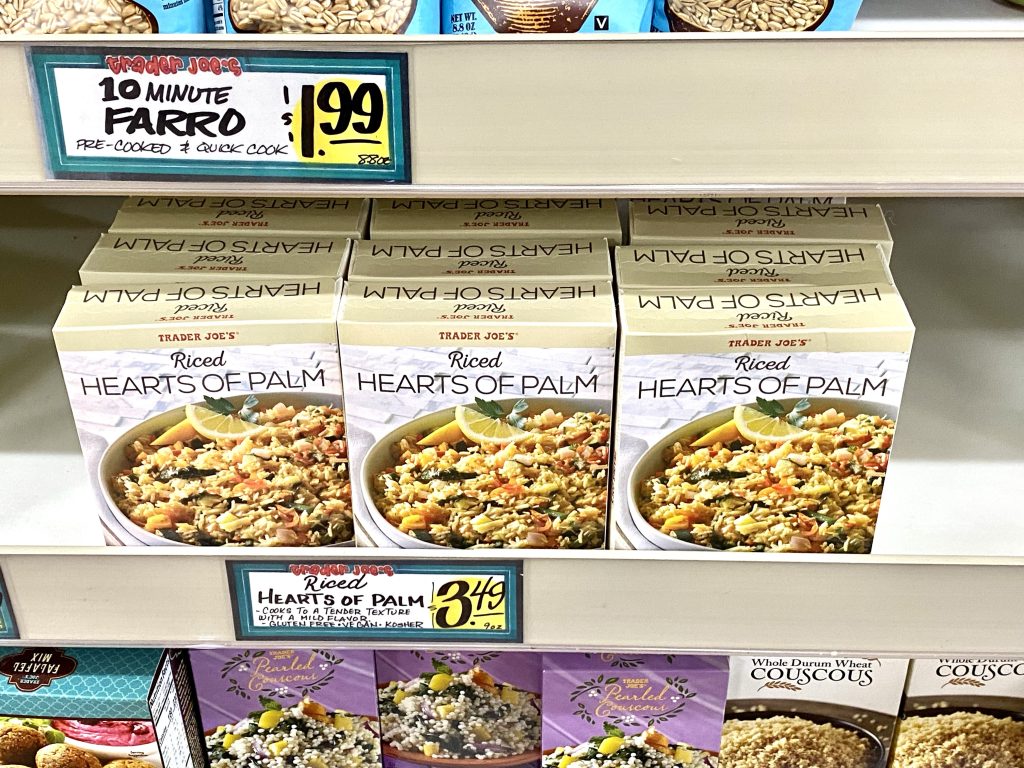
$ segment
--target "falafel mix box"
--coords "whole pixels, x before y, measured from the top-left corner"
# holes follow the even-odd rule
[[[583,277],[544,283],[518,281],[352,281],[347,284],[339,321],[353,486],[360,540],[372,546],[416,548],[457,547],[602,548],[605,540],[616,329],[611,283]]]
[[[908,668],[908,660],[848,657],[733,656],[731,660],[729,695],[719,764],[726,768],[762,768],[776,765],[824,768],[886,768]]]
[[[722,245],[738,242],[777,245],[782,241],[792,243],[880,244],[887,262],[892,254],[892,238],[884,215],[879,205],[858,203],[839,205],[804,203],[761,203],[644,201],[632,200],[629,205],[630,244],[645,245],[682,242]]]
[[[729,657],[712,655],[671,655],[614,653],[545,653],[543,679],[544,715],[542,743],[544,768],[626,768],[632,766],[684,766],[698,768],[717,767],[729,676]]]
[[[624,289],[620,295],[621,335],[616,423],[614,513],[617,531],[612,545],[623,548],[674,550],[687,549],[864,554],[871,552],[915,328],[893,283],[880,281],[850,285],[690,286]]]
[[[622,229],[616,201],[603,199],[509,199],[476,198],[468,199],[374,199],[370,223],[370,239],[473,238],[495,238],[505,240],[511,237],[553,238],[605,238],[614,246],[622,241]]]
[[[354,280],[437,279],[500,279],[555,280],[570,277],[591,277],[610,281],[612,277],[610,253],[607,240],[562,238],[501,240],[477,239],[468,236],[460,239],[376,240],[357,241],[354,246],[349,277]]]
[[[1024,658],[949,658],[913,660],[893,754],[892,768],[948,768],[952,766],[1024,766]]]
[[[235,649],[189,650],[209,768],[379,768],[381,763],[373,651],[361,649]]]
[[[691,285],[720,286],[751,284],[756,285],[839,285],[892,280],[881,249],[877,244],[852,245],[822,244],[749,245],[739,243],[727,246],[689,245],[685,244],[667,245],[621,246],[615,249],[615,272],[618,286],[622,288]]]
[[[426,765],[452,765],[453,760],[474,761],[484,765],[499,759],[502,766],[535,767],[540,764],[542,653],[449,650],[442,652],[384,650],[376,653],[379,710],[384,768],[417,768]]]
[[[127,197],[116,215],[110,231],[119,233],[192,232],[255,232],[278,235],[308,235],[312,233],[347,238],[359,238],[365,234],[370,200],[357,198],[306,198],[290,197],[278,198],[212,196],[206,197]]]
[[[201,736],[194,720],[191,680],[183,652],[152,649],[96,648],[11,648],[0,649],[0,764],[32,768],[200,768],[203,764]]]
[[[111,543],[179,546],[316,546],[350,542],[353,532],[335,319],[337,294],[335,278],[290,277],[271,281],[165,283],[72,287],[53,331],[66,385],[101,520]]]
[[[231,275],[239,275],[246,279],[273,279],[283,276],[309,276],[342,277],[347,269],[351,241],[346,238],[316,235],[257,236],[242,234],[225,237],[213,235],[178,233],[159,233],[139,234],[111,232],[103,234],[79,270],[82,285],[192,281],[204,279],[223,281]]]

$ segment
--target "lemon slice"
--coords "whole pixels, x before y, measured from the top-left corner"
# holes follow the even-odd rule
[[[691,447],[698,448],[709,447],[719,443],[728,444],[740,439],[740,433],[735,420],[733,419],[711,430],[702,437],[692,442]]]
[[[170,427],[151,442],[151,446],[163,446],[172,445],[178,442],[186,443],[194,439],[198,436],[198,432],[192,425],[188,418],[186,418]]]
[[[225,440],[240,441],[247,437],[253,436],[262,432],[266,429],[265,425],[252,423],[233,415],[224,415],[202,406],[196,405],[187,405],[185,411],[187,420],[198,433],[204,437],[213,440]]]
[[[461,429],[457,420],[453,420],[434,430],[418,441],[416,445],[423,446],[437,446],[443,442],[450,444],[463,440],[463,434]]]
[[[521,440],[528,432],[510,424],[506,420],[492,418],[472,408],[460,405],[456,407],[455,416],[455,421],[458,425],[462,434],[468,439],[478,444],[486,444],[503,445]]]
[[[769,416],[755,409],[740,405],[735,408],[733,417],[738,431],[746,439],[752,442],[764,441],[774,443],[781,443],[791,440],[802,438],[810,433],[789,423],[786,419]]]

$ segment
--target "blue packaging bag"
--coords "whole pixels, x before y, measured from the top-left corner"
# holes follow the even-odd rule
[[[440,13],[439,0],[381,0],[375,8],[368,0],[312,0],[304,3],[288,0],[212,0],[213,18],[215,31],[225,33],[313,33],[336,34],[438,34],[440,30]]]
[[[26,0],[17,6],[9,5],[10,13],[0,15],[0,33],[46,34],[133,33],[141,34],[162,33],[201,33],[207,31],[207,18],[204,0],[81,0],[71,4],[55,4],[46,0]]]
[[[650,31],[654,0],[442,0],[442,14],[443,34],[542,33],[633,33]]]
[[[861,0],[774,0],[759,3],[755,0],[724,0],[714,8],[710,8],[705,0],[654,0],[654,30],[665,32],[719,32],[798,31],[843,31],[851,28],[861,5]]]

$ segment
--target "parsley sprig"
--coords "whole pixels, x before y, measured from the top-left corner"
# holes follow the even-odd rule
[[[499,420],[504,419],[511,425],[520,429],[525,429],[526,417],[522,414],[527,410],[528,405],[524,399],[518,400],[507,414],[501,404],[493,401],[489,401],[476,397],[475,402],[479,410],[487,416],[491,418]]]
[[[238,418],[253,423],[258,423],[258,416],[255,409],[258,404],[258,400],[255,396],[250,394],[245,399],[241,408],[237,408],[228,398],[214,398],[208,395],[204,396],[204,400],[209,408],[219,414],[227,416],[237,415]]]
[[[795,427],[802,428],[807,418],[806,412],[810,409],[810,403],[808,399],[804,398],[798,401],[791,410],[787,413],[785,407],[778,401],[757,397],[757,409],[766,415],[775,418],[783,418]]]

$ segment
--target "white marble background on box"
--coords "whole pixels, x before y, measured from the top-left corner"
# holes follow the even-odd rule
[[[631,469],[649,448],[665,436],[704,415],[735,405],[754,401],[754,392],[747,396],[721,395],[716,396],[636,399],[635,394],[641,381],[648,385],[652,379],[732,378],[736,375],[735,360],[737,353],[726,354],[660,355],[623,356],[620,361],[614,452],[613,519],[619,535],[611,539],[622,548],[656,549],[647,539],[640,535],[630,517],[628,506],[628,476]],[[901,402],[909,360],[909,353],[814,352],[785,354],[758,354],[758,359],[781,359],[791,356],[791,364],[785,372],[748,373],[753,378],[781,375],[802,377],[811,376],[859,380],[869,377],[873,380],[887,379],[884,395],[871,393],[863,399],[892,405],[896,413]],[[792,395],[775,399],[795,399]]]
[[[497,371],[453,370],[447,355],[458,347],[399,347],[343,345],[341,350],[345,390],[346,417],[354,507],[357,516],[371,535],[376,527],[362,501],[361,467],[366,454],[379,439],[420,417],[460,404],[472,404],[475,393],[386,393],[362,390],[357,385],[359,374],[385,373],[400,376],[463,374],[472,379],[481,374],[492,375]],[[614,385],[615,356],[612,348],[499,348],[473,347],[473,356],[492,357],[501,351],[502,359],[501,373],[519,376],[597,376],[596,391],[581,394],[575,399],[610,411]],[[521,393],[481,394],[484,399],[503,400],[519,397]],[[394,546],[386,539],[380,539],[381,546]],[[559,397],[541,394],[536,397]]]
[[[82,448],[86,469],[107,527],[111,522],[105,512],[108,507],[99,484],[97,468],[105,451],[121,436],[145,420],[190,403],[202,402],[204,394],[235,399],[252,391],[247,383],[232,387],[231,391],[204,391],[198,387],[204,375],[248,374],[248,372],[323,371],[324,385],[316,385],[315,393],[333,395],[341,402],[341,376],[337,347],[331,344],[307,343],[301,344],[230,347],[223,348],[226,367],[203,367],[185,370],[174,368],[169,356],[177,351],[206,356],[221,354],[219,349],[178,349],[95,351],[65,351],[58,353]],[[197,386],[197,391],[187,394],[171,392],[113,395],[84,394],[81,379],[91,381],[105,376],[120,382],[127,378],[189,374]],[[279,387],[257,389],[254,393],[287,391]],[[259,406],[269,407],[275,404],[263,397]],[[238,381],[248,382],[244,375]]]

